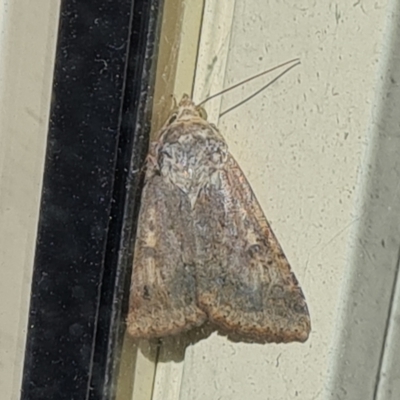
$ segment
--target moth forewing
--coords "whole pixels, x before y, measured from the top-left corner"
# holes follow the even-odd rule
[[[210,320],[218,325],[229,335],[237,339],[250,340],[257,342],[278,342],[305,341],[308,337],[310,329],[310,320],[303,294],[285,256],[266,219],[245,177],[233,157],[229,157],[220,173],[220,186],[210,184],[205,192],[201,193],[195,207],[195,220],[204,218],[203,215],[210,215],[210,222],[197,232],[197,267],[198,305],[207,315]],[[208,246],[216,241],[218,245]]]
[[[205,314],[196,306],[196,287],[194,258],[195,241],[193,229],[190,225],[190,206],[186,197],[169,182],[160,175],[157,166],[153,165],[154,155],[149,155],[148,160],[144,186],[142,196],[134,254],[134,260],[132,273],[128,322],[128,330],[131,335],[138,338],[151,338],[172,335],[202,324],[206,318]]]
[[[179,333],[201,324],[207,319],[217,325],[223,332],[236,340],[272,342],[306,341],[310,331],[310,320],[303,294],[284,254],[239,166],[228,152],[226,143],[216,128],[201,117],[198,109],[188,96],[183,96],[176,113],[170,117],[158,136],[159,140],[151,145],[141,205],[132,276],[128,330],[135,337],[161,337]]]

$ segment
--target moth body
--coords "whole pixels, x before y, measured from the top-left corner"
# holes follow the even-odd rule
[[[184,332],[209,320],[223,333],[236,340],[260,342],[278,342],[305,341],[308,337],[311,327],[307,306],[301,289],[280,246],[273,233],[244,175],[229,152],[225,141],[216,127],[205,120],[201,110],[185,95],[177,112],[173,113],[159,133],[158,140],[152,144],[148,159],[135,247],[128,321],[128,330],[135,337],[161,337]]]

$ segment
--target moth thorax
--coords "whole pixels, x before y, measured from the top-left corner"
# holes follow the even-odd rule
[[[196,192],[210,182],[215,172],[222,168],[226,161],[227,157],[227,147],[224,142],[215,137],[205,137],[202,135],[195,135],[191,134],[182,136],[177,140],[172,142],[165,142],[158,150],[158,161],[161,174],[186,193]]]

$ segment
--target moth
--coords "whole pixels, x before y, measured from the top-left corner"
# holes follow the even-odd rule
[[[207,121],[204,110],[185,95],[158,134],[158,139],[151,143],[147,161],[135,247],[127,324],[128,331],[134,338],[160,338],[181,333],[209,321],[226,334],[244,341],[275,342],[307,341],[311,328],[310,317],[301,288],[251,188],[239,166],[229,152],[227,145],[216,126]]]

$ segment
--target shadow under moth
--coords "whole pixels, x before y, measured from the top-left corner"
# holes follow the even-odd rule
[[[151,143],[146,163],[146,172],[135,245],[127,329],[132,336],[138,338],[159,338],[181,333],[209,321],[226,334],[244,341],[265,342],[307,341],[311,327],[309,314],[302,291],[278,242],[245,176],[228,150],[227,145],[216,126],[206,121],[203,108],[196,106],[186,94],[179,104],[178,110],[171,115],[159,133],[157,141]]]

